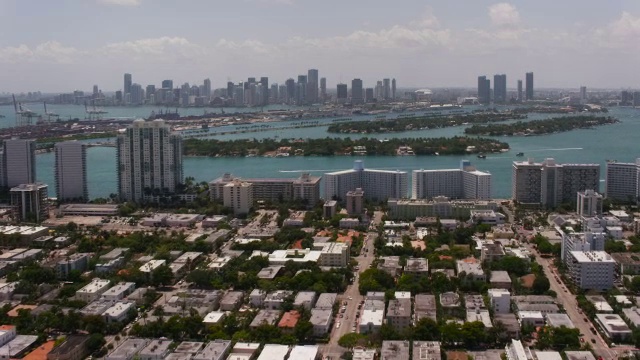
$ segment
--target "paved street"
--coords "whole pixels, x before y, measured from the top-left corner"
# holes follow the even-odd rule
[[[564,308],[567,314],[581,334],[585,342],[591,345],[597,355],[607,359],[618,359],[616,350],[610,349],[598,332],[595,336],[591,331],[591,327],[595,327],[581,311],[577,303],[576,296],[569,291],[564,284],[559,276],[556,278],[557,274],[552,264],[552,259],[543,258],[535,251],[531,245],[528,245],[530,252],[536,256],[536,260],[543,268],[550,282],[551,289],[557,293],[557,300]],[[592,343],[590,339],[595,339],[596,343]]]
[[[357,332],[357,327],[356,316],[358,312],[358,306],[364,298],[359,292],[359,275],[369,267],[375,258],[374,253],[374,241],[378,233],[371,231],[366,235],[361,254],[352,254],[352,256],[358,263],[359,269],[352,285],[349,285],[345,292],[337,297],[341,306],[346,300],[347,306],[345,313],[338,312],[332,329],[329,343],[325,347],[324,354],[333,358],[331,359],[338,359],[346,350],[338,345],[338,340],[345,334],[352,332]],[[380,223],[383,214],[377,211],[372,222],[373,226]],[[356,331],[352,330],[355,325]],[[339,317],[342,313],[342,318]]]

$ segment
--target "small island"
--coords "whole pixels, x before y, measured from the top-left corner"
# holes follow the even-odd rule
[[[474,137],[459,136],[447,138],[397,138],[387,139],[361,138],[357,139],[345,138],[301,139],[264,139],[260,140],[252,139],[227,140],[223,141],[212,139],[188,139],[184,141],[185,154],[189,156],[230,157],[254,157],[258,156],[269,157],[312,156],[355,156],[378,155],[390,156],[453,155],[496,153],[508,151],[509,147],[507,143],[492,139]]]
[[[597,117],[586,115],[558,117],[542,120],[538,120],[526,122],[519,122],[507,124],[474,125],[464,130],[465,134],[470,135],[493,136],[527,136],[540,135],[571,131],[577,129],[588,129],[600,126],[618,123],[620,121],[611,117]]]
[[[512,111],[506,111],[504,112],[478,112],[471,114],[459,114],[447,116],[439,115],[397,118],[385,120],[363,121],[352,121],[333,124],[328,127],[327,131],[330,133],[357,133],[361,134],[378,133],[386,133],[401,132],[417,130],[441,128],[472,124],[482,124],[527,118],[526,114],[519,114]]]

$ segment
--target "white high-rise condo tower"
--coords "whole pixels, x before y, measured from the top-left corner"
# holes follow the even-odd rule
[[[182,161],[183,149],[182,137],[178,134],[172,133],[169,126],[163,120],[145,121],[139,118],[117,138],[117,151],[118,183],[119,195],[122,200],[137,202],[146,201],[156,201],[159,197],[174,194],[178,185],[183,182],[183,165]]]

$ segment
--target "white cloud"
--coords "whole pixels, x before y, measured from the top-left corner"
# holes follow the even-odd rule
[[[503,27],[518,26],[520,23],[520,15],[517,9],[512,5],[508,3],[497,3],[489,7],[489,14],[492,24],[496,26]]]
[[[127,57],[134,60],[139,60],[152,59],[155,61],[164,61],[179,58],[197,57],[204,53],[204,49],[199,45],[193,43],[182,37],[165,37],[151,38],[108,44],[97,50],[100,54],[117,57]]]
[[[623,11],[620,18],[603,27],[596,29],[593,36],[599,45],[606,48],[617,48],[625,50],[637,51],[640,46],[638,40],[640,37],[640,16],[635,16],[629,12]]]
[[[103,4],[119,6],[137,6],[141,4],[141,0],[99,0],[97,1]]]
[[[285,45],[296,48],[303,47],[317,48],[325,50],[335,50],[344,51],[364,49],[376,49],[380,50],[391,49],[423,49],[431,47],[438,47],[448,45],[451,39],[451,33],[447,30],[436,30],[424,28],[411,28],[397,25],[387,29],[383,29],[377,32],[367,31],[356,31],[344,36],[338,36],[323,38],[310,38],[292,37]]]
[[[29,46],[22,44],[16,47],[10,47],[0,48],[0,62],[9,63],[19,63],[23,62],[28,63],[38,62],[66,64],[75,62],[82,53],[78,50],[72,47],[67,47],[56,41],[49,41],[35,46],[34,48],[30,48]]]
[[[439,28],[440,24],[439,19],[434,15],[431,7],[427,7],[422,18],[416,21],[409,22],[412,27],[425,28]]]

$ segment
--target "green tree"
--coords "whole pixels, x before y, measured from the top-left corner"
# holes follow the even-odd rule
[[[89,337],[86,344],[87,349],[91,354],[93,353],[102,347],[106,342],[103,335],[100,333],[92,333]]]
[[[631,281],[630,286],[630,290],[636,293],[640,292],[640,276],[634,276]]]
[[[571,349],[576,349],[580,348],[580,344],[579,337],[580,333],[579,329],[569,328],[563,326],[559,327],[551,329],[551,337],[552,347],[556,350],[560,350],[568,348]]]
[[[364,336],[358,333],[348,333],[344,335],[338,340],[338,344],[342,347],[346,348],[350,350],[357,346],[360,341],[360,340],[364,338]]]
[[[532,285],[532,289],[533,293],[537,295],[541,295],[547,292],[550,288],[550,282],[548,278],[546,276],[542,275],[536,275],[536,276]]]
[[[435,341],[440,339],[440,330],[437,323],[433,319],[429,318],[423,318],[418,321],[415,327],[413,332],[415,340],[430,341]]]
[[[164,264],[154,269],[151,273],[151,283],[156,286],[163,286],[171,284],[173,280],[173,273],[171,269],[168,265]]]

